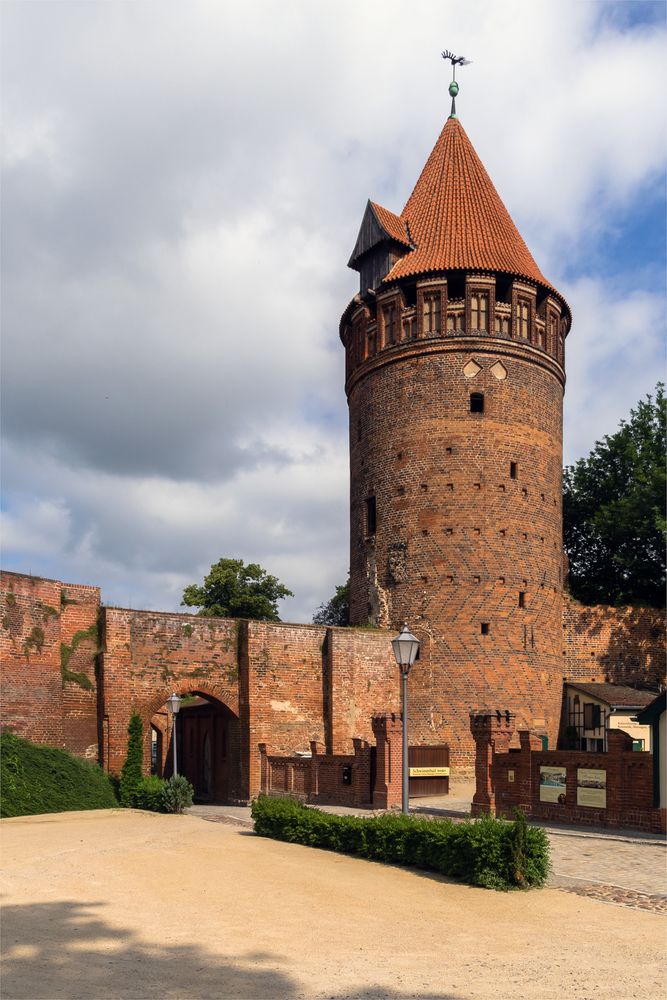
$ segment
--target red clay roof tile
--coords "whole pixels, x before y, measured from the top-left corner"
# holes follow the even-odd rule
[[[388,282],[396,279],[428,272],[453,269],[497,271],[527,278],[555,291],[543,276],[510,216],[460,122],[449,117],[401,215],[401,220],[407,223],[409,236],[415,248],[396,263],[384,280]]]
[[[393,239],[401,243],[407,247],[411,248],[411,244],[408,237],[406,222],[400,217],[377,203],[369,202],[377,217],[380,224]]]

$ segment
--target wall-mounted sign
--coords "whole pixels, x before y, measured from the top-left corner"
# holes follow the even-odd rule
[[[566,768],[562,767],[548,766],[540,766],[540,801],[564,804],[566,792]]]
[[[448,777],[450,773],[450,767],[434,766],[422,766],[420,767],[409,767],[409,777]]]
[[[577,805],[598,808],[606,808],[606,769],[595,769],[577,768]]]
[[[508,782],[510,783],[514,783],[515,778],[515,774],[514,770],[508,770],[507,774]]]

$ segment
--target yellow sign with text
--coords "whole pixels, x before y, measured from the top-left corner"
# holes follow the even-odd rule
[[[450,773],[449,767],[433,766],[425,766],[421,767],[409,767],[409,777],[448,777]]]

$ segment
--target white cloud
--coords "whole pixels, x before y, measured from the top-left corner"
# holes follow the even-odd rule
[[[597,248],[656,186],[664,171],[664,27],[630,28],[598,3],[504,0],[495,4],[343,0],[334,6],[256,0],[250,5],[195,0],[187,4],[5,4],[2,68],[6,140],[3,230],[4,473],[13,566],[29,553],[33,571],[103,584],[106,600],[176,608],[182,590],[222,554],[258,560],[297,592],[283,615],[303,619],[344,579],[347,566],[347,432],[338,319],[357,283],[345,268],[367,196],[400,212],[448,112],[448,69],[438,57],[445,44],[475,60],[460,72],[459,115],[540,266],[572,302],[575,324],[567,346],[566,453],[571,460],[587,450],[655,383],[665,307],[649,268],[639,268],[630,294],[620,292],[615,277],[591,271]]]

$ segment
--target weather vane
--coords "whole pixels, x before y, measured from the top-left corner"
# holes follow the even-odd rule
[[[449,86],[449,93],[452,98],[452,102],[450,118],[457,118],[456,114],[455,99],[459,91],[459,86],[455,77],[456,65],[464,66],[469,65],[472,61],[462,56],[456,56],[449,50],[442,51],[442,58],[451,62],[453,71],[452,80]]]

